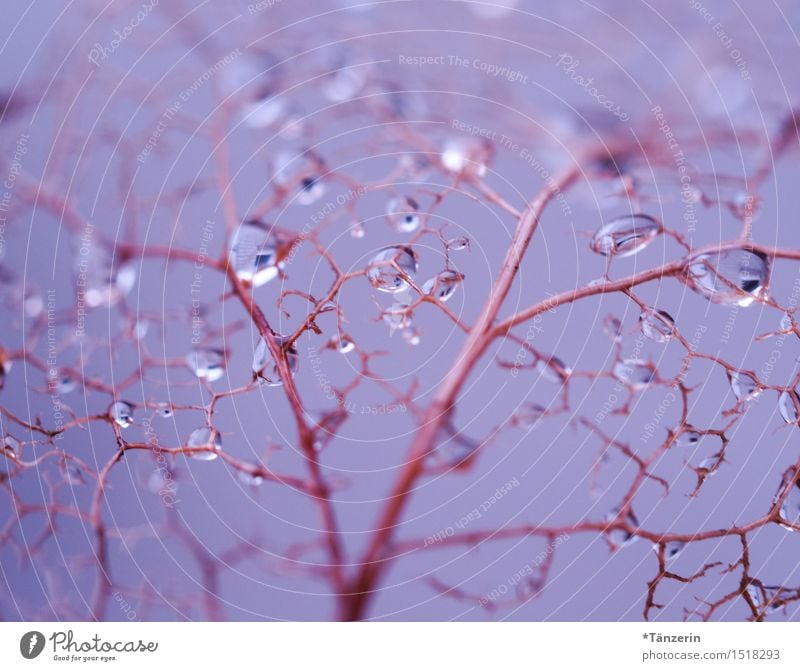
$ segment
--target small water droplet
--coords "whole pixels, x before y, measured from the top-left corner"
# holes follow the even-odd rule
[[[447,249],[451,251],[459,251],[471,248],[470,247],[470,240],[466,237],[461,236],[459,237],[453,238],[447,241],[446,244]]]
[[[158,406],[156,413],[163,418],[169,418],[173,416],[173,412],[172,408],[169,404],[163,403]]]
[[[244,122],[249,126],[253,128],[266,128],[283,118],[287,108],[286,100],[282,97],[278,95],[272,95],[268,92],[264,92],[260,97],[249,102],[245,106],[242,115]]]
[[[239,279],[259,288],[279,275],[280,267],[280,256],[289,242],[277,233],[271,233],[259,222],[251,219],[241,225],[233,238],[229,253],[229,262]]]
[[[401,198],[392,198],[387,205],[387,218],[396,231],[403,233],[411,233],[415,231],[419,228],[421,222],[421,218],[418,212],[419,206],[417,202],[411,197],[403,197]]]
[[[173,474],[170,470],[162,466],[154,470],[151,474],[148,480],[148,488],[150,492],[154,494],[175,493],[178,487]]]
[[[382,317],[385,323],[389,325],[391,334],[398,330],[407,329],[412,324],[411,316],[408,310],[408,306],[402,303],[395,302],[384,311]]]
[[[304,177],[300,183],[300,189],[297,198],[297,202],[302,205],[308,205],[312,204],[321,198],[325,192],[325,186],[320,176],[313,175]]]
[[[535,369],[540,375],[544,379],[550,382],[559,383],[563,383],[572,371],[557,357],[552,356],[548,359],[540,359],[536,362]]]
[[[67,394],[74,390],[77,386],[77,380],[68,373],[62,373],[57,378],[55,384],[55,392],[60,395]]]
[[[800,526],[800,482],[792,486],[781,506],[780,513],[781,518],[787,522],[796,526]],[[797,529],[783,525],[787,530],[798,531]]]
[[[455,292],[456,288],[464,279],[464,275],[458,272],[451,270],[444,270],[424,283],[421,290],[426,294],[436,297],[439,301],[444,302],[448,301]]]
[[[208,448],[204,451],[192,452],[190,456],[194,459],[202,461],[211,461],[218,458],[218,452],[222,447],[222,441],[219,432],[215,429],[203,426],[193,430],[187,441],[187,447],[194,448]]]
[[[612,315],[607,315],[604,320],[603,323],[604,330],[606,334],[611,340],[615,342],[620,340],[622,333],[622,325],[620,320],[616,317]]]
[[[630,545],[637,540],[637,536],[624,529],[617,528],[609,531],[608,536],[613,545],[620,548]],[[638,520],[630,509],[623,520],[636,529],[639,525]],[[605,522],[611,522],[617,519],[619,512],[619,508],[614,508],[605,517]]]
[[[796,390],[784,390],[779,397],[779,410],[782,417],[787,424],[797,424],[800,419],[800,398]]]
[[[654,368],[649,362],[638,359],[627,359],[616,362],[613,371],[614,376],[621,381],[626,383],[635,389],[640,389],[645,387],[651,383],[656,377]]]
[[[741,372],[734,371],[729,373],[729,377],[732,391],[738,400],[743,401],[751,400],[760,394],[760,389],[755,379],[750,374]]]
[[[138,340],[143,340],[146,336],[149,330],[150,324],[147,320],[137,320],[134,325],[133,330],[133,336]]]
[[[521,428],[528,429],[536,425],[546,413],[546,408],[540,404],[534,403],[526,402],[516,411],[512,417],[512,424]]]
[[[615,218],[598,229],[593,238],[590,245],[592,250],[601,255],[626,257],[637,253],[646,247],[663,229],[659,221],[647,215],[637,214]]]
[[[646,337],[656,342],[663,343],[667,341],[673,336],[675,329],[675,325],[674,320],[670,314],[662,310],[655,310],[649,309],[641,313],[639,319],[640,326],[643,333]]]
[[[197,378],[213,382],[219,379],[224,375],[225,369],[225,355],[223,351],[216,349],[201,349],[197,350],[193,350],[187,355],[186,360],[187,365],[192,372]]]
[[[676,541],[667,541],[664,545],[664,558],[666,563],[674,559],[685,549],[686,545],[684,542]],[[658,553],[659,549],[659,545],[654,543],[654,550]]]
[[[134,410],[132,404],[125,401],[118,401],[111,404],[108,411],[110,417],[116,424],[122,428],[128,428],[133,422],[133,414]]]
[[[340,70],[326,77],[323,81],[321,89],[324,96],[329,100],[333,102],[342,102],[353,99],[360,91],[364,85],[365,81],[365,74],[363,70],[352,67],[348,67]]]
[[[353,224],[350,228],[350,234],[353,238],[358,239],[364,238],[366,234],[366,230],[364,226],[359,222]]]
[[[11,435],[6,435],[3,440],[3,448],[9,453],[13,456],[20,456],[22,449],[22,443]]]
[[[253,473],[246,471],[238,471],[238,477],[241,482],[246,485],[253,487],[257,487],[263,484],[264,480],[263,476],[257,473]]]
[[[410,246],[390,246],[382,249],[374,256],[368,265],[366,271],[367,277],[371,284],[379,291],[390,293],[398,293],[408,288],[407,278],[413,280],[418,268],[416,254]]]
[[[688,429],[681,432],[676,441],[677,444],[682,447],[694,446],[699,443],[702,435],[697,431],[692,429]]]
[[[419,332],[415,329],[406,328],[402,332],[402,337],[408,344],[412,346],[416,346],[420,344],[421,338]]]
[[[277,365],[273,359],[266,341],[262,338],[259,342],[255,350],[253,360],[252,367],[255,378],[259,379],[261,383],[267,386],[279,386],[283,385],[283,380],[281,379]],[[293,345],[284,352],[290,373],[294,376],[299,368],[299,357],[296,347]],[[288,338],[281,336],[276,336],[275,341],[276,347],[283,348],[288,340]]]
[[[339,335],[332,338],[329,344],[331,348],[342,354],[347,354],[355,349],[355,344],[347,335]]]
[[[453,140],[446,144],[441,155],[441,162],[444,168],[450,172],[455,173],[469,172],[478,176],[483,176],[486,172],[486,163],[488,159],[486,147],[482,144],[465,140]]]
[[[688,261],[686,267],[686,279],[691,288],[711,301],[727,305],[737,304],[741,307],[747,307],[764,294],[769,272],[769,263],[766,255],[743,248],[737,248],[718,252],[698,255]]]

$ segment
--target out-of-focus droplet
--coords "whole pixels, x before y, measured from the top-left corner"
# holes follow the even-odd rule
[[[218,458],[218,453],[222,448],[222,442],[220,434],[216,429],[205,426],[193,430],[187,441],[187,447],[194,448],[206,448],[205,451],[191,452],[191,458],[202,461],[211,461]]]
[[[765,294],[769,273],[769,261],[765,255],[742,247],[718,252],[698,255],[688,261],[686,267],[686,280],[692,289],[711,301],[728,305],[737,304],[741,307],[746,307]]]
[[[76,388],[77,384],[77,380],[69,373],[61,372],[55,380],[55,392],[60,395],[68,394]]]
[[[331,348],[342,354],[347,354],[355,349],[355,344],[347,335],[339,335],[331,339],[330,344]]]
[[[170,404],[164,403],[160,403],[156,411],[159,416],[166,419],[172,417],[174,413],[172,408]]]
[[[546,413],[546,407],[536,403],[527,402],[522,404],[518,410],[512,415],[512,424],[521,428],[526,429],[534,427]]]
[[[247,125],[253,128],[266,128],[283,119],[287,108],[286,100],[281,95],[271,95],[267,93],[258,98],[247,103],[243,111],[242,118]]]
[[[635,389],[640,389],[645,387],[651,383],[655,378],[655,371],[653,367],[649,362],[638,359],[626,359],[617,362],[614,367],[613,372],[614,376],[621,381],[628,384]]]
[[[387,218],[396,231],[403,233],[411,233],[417,230],[420,226],[421,218],[418,212],[419,206],[417,202],[411,197],[398,197],[390,200],[387,206]]]
[[[392,335],[395,331],[409,328],[411,324],[411,316],[407,305],[397,302],[385,309],[382,316],[385,323],[389,325]]]
[[[262,337],[255,349],[252,366],[254,377],[266,386],[280,386],[284,384],[280,376],[278,366],[271,354],[266,341]],[[292,376],[296,374],[299,367],[299,356],[296,348],[292,344],[284,353],[287,365]],[[276,336],[276,348],[283,349],[288,339],[282,336]]]
[[[781,330],[786,331],[790,331],[794,328],[791,315],[787,313],[783,313],[781,318],[780,325]]]
[[[731,205],[731,209],[736,216],[743,220],[752,220],[758,212],[759,206],[759,200],[756,195],[745,191],[740,191],[735,196]]]
[[[667,341],[673,336],[675,329],[674,319],[667,311],[647,309],[640,314],[639,321],[642,332],[648,338],[656,342],[663,343]]]
[[[352,67],[348,67],[340,70],[326,77],[323,82],[321,88],[323,95],[329,100],[333,102],[342,102],[350,100],[358,95],[365,83],[365,75],[363,69]]]
[[[366,230],[364,226],[360,222],[356,222],[349,229],[351,237],[358,239],[364,238],[366,234]]]
[[[138,340],[143,340],[146,336],[149,331],[150,324],[147,320],[141,319],[136,321],[133,327],[133,336]]]
[[[246,471],[238,471],[238,477],[240,481],[247,486],[256,487],[260,486],[264,480],[263,476],[257,473],[253,473]]]
[[[603,324],[604,330],[606,334],[611,340],[615,342],[620,340],[622,333],[622,325],[620,320],[616,317],[612,315],[607,315],[604,319]]]
[[[419,333],[416,329],[410,328],[405,328],[402,332],[402,337],[409,345],[414,346],[419,345],[421,341],[421,337]]]
[[[44,300],[38,292],[30,291],[25,296],[23,303],[24,312],[27,317],[34,319],[40,315],[44,308]]]
[[[160,494],[169,493],[173,494],[179,489],[173,473],[164,467],[159,467],[152,472],[148,480],[148,489],[155,494]]]
[[[453,173],[468,173],[478,176],[484,176],[486,172],[488,157],[486,146],[481,143],[459,139],[450,141],[446,143],[441,155],[441,163],[446,170]]]
[[[760,389],[758,384],[751,374],[734,371],[729,373],[729,377],[732,391],[738,400],[743,401],[749,400],[757,397],[760,393]]]
[[[627,215],[613,219],[598,229],[591,242],[591,249],[597,253],[607,256],[613,256],[626,257],[637,253],[646,247],[663,230],[659,221],[647,215],[637,214],[635,215]]]
[[[223,351],[216,349],[200,349],[193,350],[187,355],[186,360],[187,366],[197,378],[211,382],[218,380],[224,375],[225,369],[225,355]]]
[[[133,414],[134,410],[132,404],[125,401],[118,401],[111,404],[108,411],[110,417],[116,424],[122,428],[128,428],[133,422]]]
[[[563,383],[572,371],[557,357],[552,356],[547,359],[539,359],[535,365],[535,369],[540,375],[544,379],[550,382],[559,383]]]
[[[21,455],[22,447],[22,443],[11,435],[7,435],[3,437],[2,445],[3,449],[11,455],[17,457]]]
[[[447,240],[446,245],[447,249],[451,251],[459,251],[467,249],[470,247],[470,240],[466,237],[461,236]]]
[[[630,545],[638,539],[636,535],[625,529],[615,528],[608,532],[609,539],[618,549]],[[629,510],[624,517],[624,521],[633,528],[638,528],[639,524],[633,512]],[[605,522],[612,522],[617,519],[619,513],[619,509],[615,508],[605,516]]]
[[[664,545],[664,557],[666,563],[676,558],[686,547],[686,543],[679,541],[667,541]],[[658,554],[659,548],[659,544],[654,544],[654,549]]]
[[[379,291],[390,293],[398,293],[407,289],[409,285],[407,279],[413,280],[418,268],[416,254],[411,247],[398,245],[383,248],[373,257],[366,269],[366,275],[371,284]]]
[[[237,276],[241,280],[257,287],[264,285],[279,275],[280,267],[280,257],[283,247],[289,243],[276,233],[271,233],[258,221],[250,220],[241,225],[234,236],[229,253],[229,261]]]
[[[800,420],[800,397],[795,389],[783,391],[779,397],[779,411],[784,421],[788,424],[797,424]]]
[[[306,176],[301,180],[298,194],[296,199],[299,204],[304,205],[308,205],[312,204],[321,198],[325,192],[325,185],[320,176]]]
[[[444,270],[423,284],[422,290],[425,294],[433,296],[442,302],[446,302],[451,298],[459,284],[464,280],[464,275],[453,270]]]

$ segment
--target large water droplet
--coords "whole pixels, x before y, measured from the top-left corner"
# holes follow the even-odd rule
[[[674,333],[675,327],[674,320],[670,314],[662,310],[653,310],[649,309],[641,313],[639,319],[641,330],[646,337],[656,342],[662,343],[668,341]]]
[[[792,486],[782,504],[780,511],[781,518],[788,522],[800,527],[800,482]],[[784,525],[788,530],[797,531],[796,529]]]
[[[262,338],[255,349],[252,366],[254,377],[260,380],[263,385],[270,386],[279,386],[283,385],[283,380],[280,376],[277,364],[272,357],[266,341]],[[293,377],[297,371],[299,366],[299,356],[296,349],[293,345],[284,352],[289,370]],[[276,336],[275,343],[279,349],[284,347],[288,339],[282,336]]]
[[[213,382],[219,379],[224,375],[225,365],[225,356],[223,351],[215,349],[201,349],[197,350],[193,350],[187,355],[186,360],[187,365],[194,375],[209,382]]]
[[[218,458],[218,452],[222,447],[222,441],[219,432],[215,429],[203,426],[193,430],[187,441],[187,447],[196,448],[206,448],[205,451],[192,452],[191,457],[197,460],[204,461],[211,461]]]
[[[738,400],[743,401],[749,400],[758,396],[760,392],[758,384],[751,374],[734,371],[729,373],[729,377],[732,391]]]
[[[418,212],[419,206],[417,202],[411,197],[405,197],[401,198],[394,198],[390,200],[387,206],[387,218],[396,231],[403,233],[410,233],[416,231],[419,227],[421,222],[421,218]]]
[[[276,233],[270,234],[260,222],[252,220],[241,225],[234,236],[229,253],[229,261],[239,279],[256,287],[261,286],[278,276],[280,268],[279,256],[288,242]]]
[[[782,417],[787,424],[797,424],[800,420],[800,398],[796,390],[786,390],[781,393],[779,399],[779,410]]]
[[[436,297],[439,301],[444,302],[448,301],[455,292],[456,288],[464,280],[464,275],[458,272],[451,270],[444,270],[424,283],[422,290],[425,294]]]
[[[412,248],[407,246],[391,246],[382,249],[374,256],[368,265],[366,271],[367,277],[370,282],[377,290],[389,293],[398,293],[407,289],[409,285],[407,279],[413,280],[417,270],[417,257]]]
[[[595,234],[591,242],[591,249],[600,254],[608,256],[616,255],[622,257],[633,255],[645,248],[663,229],[659,221],[647,215],[638,214],[619,217],[603,225]]]
[[[766,255],[743,248],[737,248],[711,253],[698,255],[688,261],[686,267],[686,279],[691,288],[711,301],[724,304],[737,304],[741,307],[747,307],[757,298],[763,296],[769,273],[769,263]]]
[[[643,388],[650,384],[655,378],[655,370],[649,362],[638,359],[627,359],[616,362],[612,373],[621,381],[626,383],[635,389]]]
[[[122,428],[128,428],[133,422],[133,414],[134,410],[132,405],[125,401],[118,401],[111,404],[108,411],[110,417],[116,424]]]

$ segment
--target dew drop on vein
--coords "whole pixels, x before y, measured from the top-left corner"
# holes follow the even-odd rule
[[[125,401],[118,401],[111,404],[109,408],[108,413],[111,418],[119,427],[124,428],[130,427],[134,420],[133,415],[134,410],[132,405]]]
[[[254,352],[252,367],[254,378],[259,380],[264,386],[280,386],[284,384],[280,376],[278,367],[271,354],[266,341],[261,338]],[[296,348],[292,345],[284,352],[290,373],[294,377],[299,367],[299,356]],[[283,349],[289,338],[282,336],[276,336],[275,341],[276,348]]]
[[[216,429],[203,426],[192,431],[187,441],[187,447],[194,448],[206,448],[205,451],[198,451],[190,453],[192,458],[201,461],[211,461],[218,458],[218,453],[222,448],[222,442],[220,433]]]
[[[413,280],[416,274],[418,267],[416,254],[410,246],[390,246],[382,249],[375,255],[369,263],[366,270],[367,277],[370,282],[377,290],[388,293],[400,293],[408,288],[407,278]]]
[[[390,223],[397,232],[404,233],[411,233],[415,231],[419,228],[421,222],[421,218],[418,212],[419,206],[417,202],[411,197],[398,197],[392,199],[388,202],[386,214]]]
[[[464,279],[464,275],[456,271],[450,270],[444,270],[424,283],[421,290],[427,295],[433,296],[442,302],[448,301],[454,294],[458,286]]]
[[[749,306],[757,299],[764,296],[769,274],[769,261],[765,255],[743,247],[698,255],[690,259],[686,264],[685,275],[689,285],[693,290],[713,302],[728,305]]]
[[[618,217],[601,226],[593,236],[590,246],[592,250],[605,256],[615,256],[624,257],[634,255],[646,247],[662,230],[661,224],[655,219],[647,215],[637,214]]]
[[[675,329],[675,322],[671,315],[665,311],[661,310],[649,309],[640,314],[639,321],[642,332],[648,339],[661,343],[667,342],[673,336]]]
[[[209,348],[210,349],[199,349],[190,351],[186,357],[186,362],[188,367],[195,376],[199,379],[211,382],[218,380],[224,375],[225,369],[225,355],[222,350]]]
[[[257,221],[251,220],[242,224],[237,231],[232,241],[229,253],[229,261],[234,271],[239,279],[256,287],[262,286],[278,276],[280,269],[279,255],[281,248],[287,243],[278,234],[269,232],[264,225]]]

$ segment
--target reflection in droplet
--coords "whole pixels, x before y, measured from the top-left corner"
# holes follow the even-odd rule
[[[459,251],[470,248],[470,242],[467,237],[459,236],[461,237],[452,238],[446,242],[447,249],[451,251]]]
[[[458,272],[451,270],[444,270],[432,278],[425,282],[422,288],[423,293],[436,297],[439,301],[444,302],[448,301],[455,292],[456,288],[464,279],[464,275]]]
[[[675,329],[675,325],[674,320],[670,314],[662,310],[655,310],[649,309],[641,313],[639,319],[640,326],[643,333],[646,337],[656,342],[662,343],[668,341],[674,333]]]
[[[689,429],[681,432],[676,441],[677,445],[684,447],[697,445],[701,439],[701,435],[697,430]]]
[[[190,351],[187,355],[186,362],[188,367],[197,378],[211,382],[218,380],[224,375],[225,369],[225,356],[223,351],[216,349],[199,349]]]
[[[70,393],[72,391],[77,387],[77,381],[70,373],[63,373],[55,380],[55,389],[56,393],[61,395]]]
[[[421,222],[421,218],[418,212],[419,206],[417,202],[411,197],[397,198],[390,199],[387,208],[387,218],[396,231],[403,233],[410,233],[416,231],[419,227]]]
[[[616,362],[613,371],[614,376],[621,381],[626,383],[635,389],[646,387],[649,384],[655,379],[655,371],[653,367],[649,362],[638,359],[627,359]]]
[[[612,544],[619,548],[631,545],[637,538],[637,536],[625,529],[616,528],[608,531],[608,537]],[[639,524],[637,519],[633,512],[629,510],[623,519],[630,527],[638,528]],[[614,507],[605,517],[605,522],[612,522],[616,520],[619,514],[619,509]]]
[[[218,452],[222,447],[222,441],[219,432],[215,429],[203,426],[193,430],[187,441],[187,447],[194,448],[208,448],[203,451],[191,452],[191,458],[202,461],[211,461],[218,458]]]
[[[347,354],[355,349],[355,344],[347,335],[340,335],[332,338],[329,346],[333,349],[342,354]]]
[[[128,428],[133,422],[133,406],[129,403],[125,401],[118,401],[111,404],[108,411],[110,417],[116,424],[122,428]]]
[[[797,424],[800,419],[800,397],[795,389],[783,391],[780,395],[779,400],[779,410],[782,417],[787,424]]]
[[[307,176],[302,179],[300,183],[300,189],[297,198],[297,202],[302,205],[309,205],[315,202],[325,194],[325,186],[321,178],[317,176]]]
[[[263,484],[264,479],[263,476],[257,473],[251,473],[247,471],[239,471],[238,474],[239,481],[246,485],[253,487],[257,487]]]
[[[742,247],[713,253],[702,254],[694,257],[687,262],[686,269],[687,282],[691,288],[711,301],[727,305],[737,304],[741,307],[747,307],[756,299],[764,295],[769,273],[769,263],[767,257],[759,252],[752,251]]]
[[[239,227],[233,239],[229,254],[229,261],[237,276],[241,280],[257,287],[264,285],[279,275],[280,266],[279,255],[287,242],[275,233],[270,234],[260,222],[252,220],[244,223]]]
[[[2,446],[5,451],[9,453],[13,456],[20,456],[22,449],[22,443],[11,435],[6,435],[3,439]]]
[[[254,352],[252,367],[254,378],[259,380],[263,384],[267,386],[280,386],[284,384],[280,376],[277,364],[272,357],[265,339],[261,338]],[[296,348],[292,344],[284,353],[287,365],[292,376],[296,373],[299,367],[299,356]],[[282,336],[276,336],[276,347],[283,349],[288,339]]]
[[[800,482],[793,484],[781,506],[780,513],[781,518],[787,522],[796,526],[800,527]],[[794,531],[799,530],[784,525],[784,528]]]
[[[563,383],[572,371],[558,357],[552,356],[547,359],[540,359],[535,363],[535,369],[540,375],[544,379],[550,382],[559,383]]]
[[[390,293],[398,293],[408,288],[407,278],[413,280],[417,270],[417,259],[416,254],[410,246],[390,246],[382,249],[373,257],[367,267],[366,273],[369,281],[379,291]]]
[[[729,377],[732,391],[738,400],[743,401],[749,400],[758,396],[760,392],[758,384],[751,374],[734,371],[729,373]]]
[[[592,250],[601,255],[626,257],[637,253],[646,247],[662,230],[661,224],[649,215],[637,214],[618,217],[600,227],[595,234],[590,245]]]

